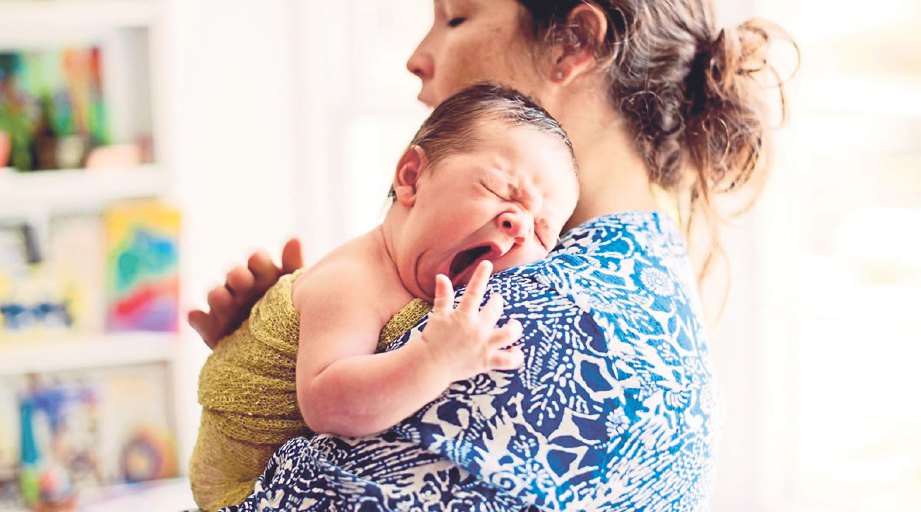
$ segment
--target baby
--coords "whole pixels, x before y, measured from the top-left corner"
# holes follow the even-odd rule
[[[254,308],[248,320],[233,334],[221,342],[205,364],[200,377],[199,399],[203,406],[202,422],[191,466],[192,489],[199,506],[207,510],[239,502],[252,491],[253,484],[276,449],[288,439],[313,432],[357,437],[373,434],[393,426],[439,396],[452,383],[487,371],[515,369],[523,364],[523,353],[513,344],[521,335],[521,325],[513,320],[497,328],[502,311],[501,298],[496,294],[480,309],[490,272],[534,262],[548,255],[575,206],[578,194],[572,145],[553,117],[520,93],[491,85],[476,85],[446,100],[430,114],[398,162],[391,192],[394,201],[380,226],[333,251],[311,268],[281,279]],[[422,334],[398,349],[385,352],[386,347],[428,312],[432,301],[432,313]],[[453,286],[468,284],[466,293],[455,310]]]

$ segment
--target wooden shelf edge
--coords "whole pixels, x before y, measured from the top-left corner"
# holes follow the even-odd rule
[[[0,4],[0,28],[18,30],[30,28],[35,29],[69,28],[82,29],[146,27],[152,25],[156,18],[156,7],[153,2],[146,0],[47,0],[43,1],[3,0]]]
[[[174,361],[180,346],[178,333],[112,333],[93,336],[78,336],[67,334],[55,335],[47,332],[44,336],[33,338],[16,338],[0,341],[0,376],[12,376],[36,373],[50,373],[77,370],[126,366]]]
[[[165,196],[168,190],[168,177],[163,169],[157,166],[142,166],[134,169],[97,171],[71,170],[37,171],[24,173],[7,170],[0,171],[0,217],[16,217],[36,211],[74,211],[103,209],[110,203],[125,200]]]

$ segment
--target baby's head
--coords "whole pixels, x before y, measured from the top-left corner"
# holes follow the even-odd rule
[[[399,161],[393,183],[394,203],[385,222],[392,234],[390,250],[403,284],[415,296],[430,299],[434,296],[435,276],[440,273],[448,276],[455,285],[466,284],[479,261],[490,259],[496,272],[544,258],[555,245],[563,226],[574,210],[578,197],[575,161],[571,143],[559,124],[531,99],[515,91],[492,85],[485,84],[471,87],[442,102],[424,123]]]

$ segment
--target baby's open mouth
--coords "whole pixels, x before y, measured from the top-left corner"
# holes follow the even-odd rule
[[[482,258],[493,251],[491,245],[481,245],[460,252],[456,254],[451,263],[449,269],[449,279],[455,284],[457,284],[457,279],[463,275],[468,273]]]

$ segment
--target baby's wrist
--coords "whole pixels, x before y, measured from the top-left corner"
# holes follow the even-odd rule
[[[413,367],[424,374],[430,376],[426,381],[433,382],[437,382],[442,389],[446,389],[455,379],[453,374],[455,373],[452,369],[452,362],[445,352],[434,347],[423,335],[413,338],[404,348],[410,349]]]

